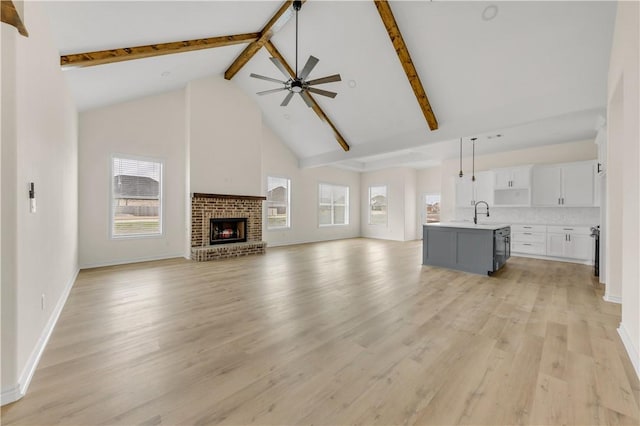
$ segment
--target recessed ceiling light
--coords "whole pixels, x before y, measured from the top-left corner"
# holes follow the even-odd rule
[[[355,88],[357,85],[356,81],[352,79],[348,81],[348,87],[351,88]]]
[[[489,139],[500,138],[504,135],[500,134],[496,134],[494,135],[489,135],[485,138]]]
[[[482,19],[485,21],[489,21],[494,19],[498,14],[498,6],[494,4],[488,6],[483,10],[482,15]]]
[[[165,71],[161,73],[161,77],[168,77],[171,73],[169,71]]]

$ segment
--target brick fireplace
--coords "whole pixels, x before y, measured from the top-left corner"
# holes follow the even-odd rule
[[[256,254],[265,254],[266,244],[262,239],[262,203],[267,197],[254,196],[192,193],[191,203],[191,259],[197,261],[205,261]],[[216,244],[213,237],[221,232],[231,232],[230,237],[237,238],[237,231],[231,229],[229,224],[244,222],[246,219],[246,226],[241,239],[246,241]],[[224,224],[223,229],[219,228],[220,224]],[[212,229],[212,225],[219,227]]]

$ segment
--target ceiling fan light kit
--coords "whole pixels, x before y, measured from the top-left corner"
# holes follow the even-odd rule
[[[337,74],[311,80],[306,79],[319,61],[319,59],[311,55],[298,75],[298,13],[302,5],[302,1],[293,1],[293,7],[296,13],[296,37],[295,41],[296,49],[295,74],[295,78],[291,78],[286,68],[278,58],[272,57],[270,59],[273,63],[288,80],[283,81],[273,78],[251,73],[250,77],[283,84],[280,88],[257,92],[258,96],[283,91],[289,91],[280,105],[287,106],[295,93],[299,94],[308,107],[313,107],[313,103],[307,92],[334,98],[338,93],[311,87],[320,84],[341,81],[341,76]]]

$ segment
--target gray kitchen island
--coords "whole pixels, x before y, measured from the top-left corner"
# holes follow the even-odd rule
[[[459,222],[452,222],[448,223],[434,223],[423,225],[423,265],[438,266],[468,272],[480,274],[491,274],[499,270],[506,262],[510,255],[510,226],[499,224],[478,224]]]

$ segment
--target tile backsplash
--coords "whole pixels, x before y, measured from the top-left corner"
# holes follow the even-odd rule
[[[490,207],[490,216],[488,219],[483,213],[481,216],[480,211],[484,212],[484,207],[479,205],[479,222],[492,223],[519,224],[537,224],[560,225],[587,225],[592,226],[600,224],[600,207],[594,207],[578,208],[576,207],[523,207],[519,208],[513,207]],[[471,207],[461,207],[455,209],[455,220],[460,221],[460,220],[473,221],[474,209]]]

